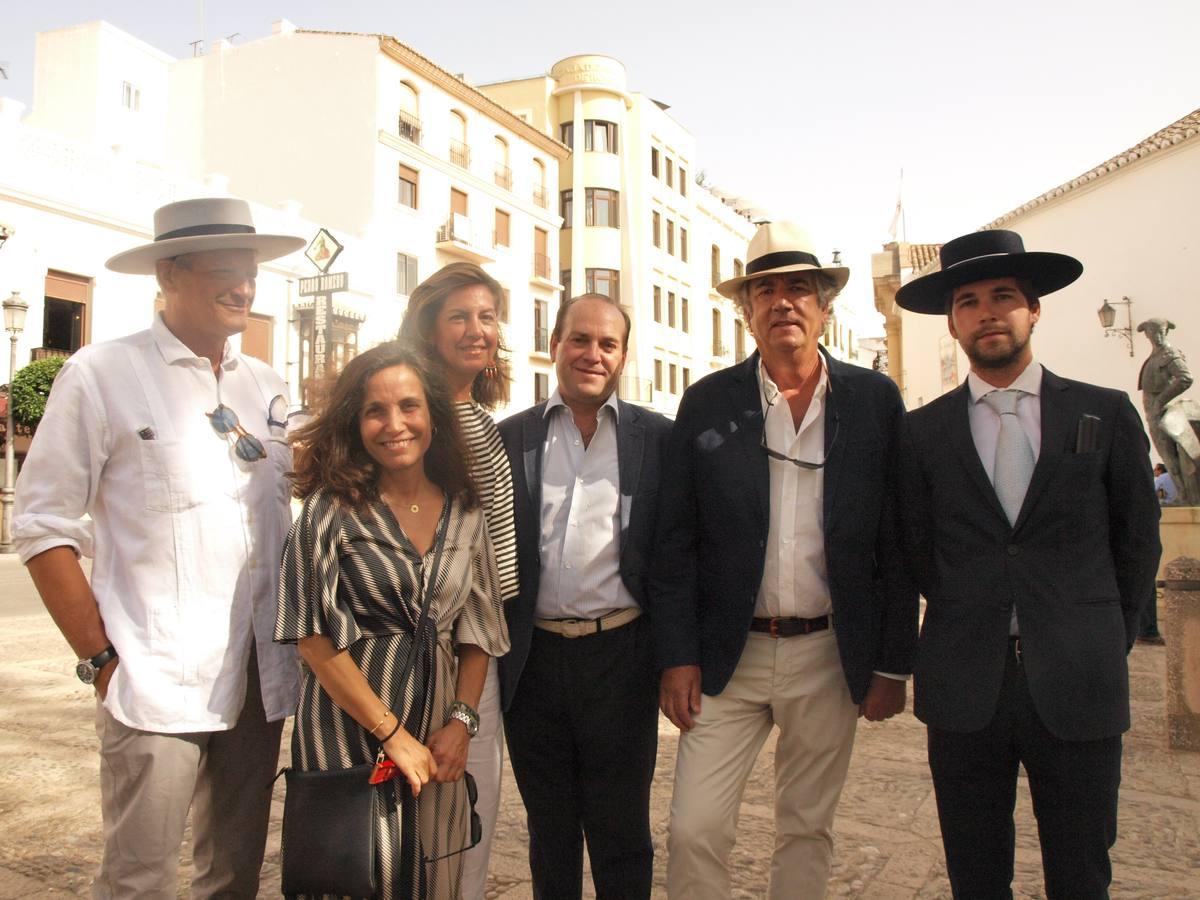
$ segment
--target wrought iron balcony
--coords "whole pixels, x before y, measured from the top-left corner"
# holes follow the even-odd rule
[[[540,185],[535,185],[532,190],[532,198],[534,203],[541,208],[548,209],[549,196],[546,188]]]
[[[505,165],[497,164],[494,173],[494,180],[497,185],[507,190],[511,190],[512,186],[512,175],[510,167]]]
[[[449,144],[449,158],[452,163],[466,169],[470,169],[470,149],[469,145],[454,139],[450,139]]]
[[[421,120],[417,117],[407,112],[401,111],[398,116],[398,125],[397,129],[399,137],[420,146],[422,130],[421,125]]]
[[[542,327],[534,328],[534,352],[545,354],[549,352],[549,329]]]

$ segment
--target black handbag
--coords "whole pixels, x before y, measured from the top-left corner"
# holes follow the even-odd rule
[[[376,862],[378,837],[376,807],[379,786],[369,782],[374,769],[385,757],[380,743],[376,762],[338,770],[282,770],[286,786],[281,843],[281,891],[285,896],[308,895],[333,895],[371,900],[377,896]],[[422,580],[422,603],[414,638],[400,680],[405,683],[418,657],[428,621],[431,598],[424,589],[424,583],[435,584],[450,514],[450,502],[448,498],[436,539],[436,547],[430,577]]]

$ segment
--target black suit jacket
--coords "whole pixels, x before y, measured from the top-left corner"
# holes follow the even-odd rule
[[[1046,727],[1061,740],[1090,740],[1119,734],[1130,727],[1126,654],[1137,634],[1137,617],[1143,602],[1153,602],[1159,553],[1158,516],[1146,435],[1125,393],[1060,378],[1045,369],[1040,393],[1042,438],[1038,460],[1017,522],[1011,527],[982,465],[971,434],[968,415],[969,391],[966,384],[906,416],[903,450],[903,502],[905,542],[918,584],[927,601],[915,671],[915,713],[924,723],[946,730],[966,732],[984,728],[996,710],[1007,652],[1011,607],[1017,607],[1026,680],[1036,708]],[[1085,413],[1099,419],[1093,443],[1079,447],[1079,422]]]
[[[505,605],[511,650],[499,662],[502,709],[508,710],[529,653],[540,575],[542,461],[548,423],[544,415],[546,403],[541,403],[503,421],[499,428],[512,471],[520,588],[518,596]],[[659,414],[619,400],[617,431],[620,506],[620,576],[633,598],[646,609],[645,577],[648,567],[658,486],[671,421]]]
[[[660,496],[656,559],[651,578],[651,616],[658,668],[699,664],[704,694],[719,695],[732,676],[746,641],[763,572],[769,523],[769,459],[760,445],[764,424],[758,376],[759,355],[755,352],[747,361],[701,379],[684,394],[671,440]],[[825,421],[826,458],[823,509],[825,555],[837,640],[846,681],[853,700],[861,703],[874,671],[909,674],[916,640],[917,596],[900,557],[895,495],[900,427],[904,409],[897,387],[884,375],[826,357],[830,388]]]

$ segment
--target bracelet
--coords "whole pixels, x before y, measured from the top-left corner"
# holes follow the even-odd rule
[[[386,720],[392,712],[389,708],[384,714],[376,725],[368,729],[370,734],[374,735],[378,728],[383,725]]]
[[[454,700],[450,707],[447,719],[461,721],[466,727],[468,737],[474,737],[478,732],[480,721],[478,713],[468,704],[460,700]]]
[[[401,728],[401,722],[397,716],[395,727],[383,738],[379,740],[381,744],[385,743],[393,737]]]

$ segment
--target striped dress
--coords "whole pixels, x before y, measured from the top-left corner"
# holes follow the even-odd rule
[[[457,501],[448,504],[447,536],[435,583],[427,583],[433,552],[421,558],[386,505],[376,500],[357,510],[340,508],[331,495],[321,489],[307,498],[287,540],[282,564],[275,640],[291,642],[316,634],[327,636],[337,649],[346,649],[381,699],[407,720],[414,709],[425,708],[411,729],[421,742],[444,723],[455,692],[457,663],[453,645],[460,642],[478,645],[491,655],[503,655],[509,646],[495,564],[480,509],[465,511]],[[463,848],[469,841],[469,805],[464,782],[426,785],[415,801],[405,779],[398,776],[377,794],[380,899],[458,897],[462,854],[429,865],[420,861]],[[374,760],[377,745],[356,722],[337,706],[305,665],[293,735],[292,764],[301,770],[346,768]],[[405,684],[399,678],[419,615],[418,584],[432,593],[426,651]]]
[[[455,409],[468,451],[471,476],[476,485],[484,512],[500,578],[501,596],[505,601],[515,598],[519,590],[517,558],[517,543],[514,517],[512,473],[499,431],[492,417],[480,406],[472,401],[455,402]]]

